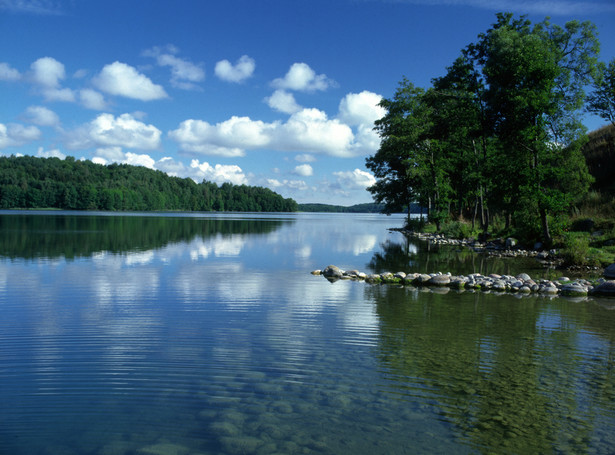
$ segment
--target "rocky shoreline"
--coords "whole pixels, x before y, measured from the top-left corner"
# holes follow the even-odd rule
[[[511,293],[523,295],[536,294],[547,296],[566,296],[579,297],[591,295],[615,297],[615,281],[602,278],[591,281],[584,279],[576,279],[572,280],[566,277],[550,280],[543,279],[535,281],[529,275],[522,273],[515,276],[491,274],[487,276],[476,273],[468,275],[452,275],[448,273],[444,274],[440,272],[427,274],[421,273],[388,272],[379,274],[368,274],[355,270],[345,271],[334,265],[330,265],[322,270],[315,270],[310,273],[314,275],[322,275],[330,281],[345,280],[358,280],[373,284],[394,284],[407,286],[439,288],[490,292]]]
[[[434,245],[454,245],[469,248],[478,253],[485,254],[490,257],[503,258],[534,258],[546,267],[551,267],[562,268],[568,270],[572,273],[600,273],[601,267],[583,266],[574,266],[562,267],[563,262],[557,249],[544,249],[541,243],[534,244],[534,249],[527,249],[520,246],[515,238],[498,239],[494,239],[487,241],[482,241],[475,239],[461,239],[447,238],[442,234],[417,232],[401,228],[392,228],[391,230],[400,232],[407,237],[411,237],[428,242]]]

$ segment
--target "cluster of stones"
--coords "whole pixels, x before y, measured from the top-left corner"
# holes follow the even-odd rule
[[[518,247],[516,239],[512,238],[508,238],[504,240],[500,239],[495,241],[484,242],[474,239],[453,239],[445,237],[443,234],[431,233],[418,233],[410,231],[401,231],[406,235],[412,236],[436,245],[456,245],[471,248],[476,251],[483,252],[490,256],[501,257],[534,257],[540,260],[553,260],[557,259],[557,250],[541,251],[542,244],[536,244],[533,250],[522,249]]]
[[[396,272],[398,273],[387,272],[380,274],[367,274],[355,270],[345,271],[334,265],[330,265],[322,270],[313,270],[312,275],[321,275],[333,282],[340,279],[361,280],[375,284],[395,284],[434,287],[446,287],[459,290],[466,289],[500,292],[508,292],[526,294],[536,293],[546,295],[585,296],[590,295],[610,295],[615,296],[615,280],[600,279],[592,282],[584,279],[571,280],[565,276],[553,281],[543,279],[536,281],[524,273],[514,276],[493,274],[486,276],[476,273],[465,276],[463,275],[455,276],[450,274],[434,273],[429,274]]]

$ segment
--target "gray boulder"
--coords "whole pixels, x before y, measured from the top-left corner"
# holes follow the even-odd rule
[[[560,290],[560,293],[563,295],[575,297],[580,296],[586,296],[588,293],[588,289],[584,286],[578,283],[572,283],[568,284],[564,284]]]
[[[328,278],[341,278],[343,275],[343,271],[336,266],[334,265],[329,265],[322,271],[322,275]]]
[[[615,279],[615,263],[614,263],[605,268],[603,276],[608,279]]]
[[[448,275],[434,275],[428,282],[428,284],[435,286],[447,286],[450,282],[450,276]]]
[[[432,277],[429,275],[425,274],[421,274],[417,276],[415,280],[414,279],[415,284],[426,284]]]
[[[593,294],[600,295],[611,296],[615,296],[615,280],[610,280],[604,282],[593,289]]]

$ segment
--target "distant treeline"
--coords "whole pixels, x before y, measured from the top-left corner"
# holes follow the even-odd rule
[[[139,166],[120,164],[102,165],[87,161],[79,161],[70,156],[63,160],[56,158],[16,157],[0,157],[0,209],[23,208],[54,208],[74,210],[137,211],[233,211],[282,212],[297,211],[299,205],[292,199],[286,199],[267,188],[225,183],[220,186],[211,182],[195,183],[192,179],[172,177],[162,172]]]
[[[298,204],[298,210],[304,212],[325,212],[348,213],[383,213],[386,204],[376,203],[370,203],[358,204],[351,206],[344,206],[314,203]],[[411,213],[420,213],[420,208],[418,204],[411,204]]]

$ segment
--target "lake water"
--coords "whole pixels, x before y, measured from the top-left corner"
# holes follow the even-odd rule
[[[552,274],[531,261],[493,260],[454,248],[432,248],[387,229],[403,225],[403,217],[362,214],[158,214],[26,213],[0,212],[0,453],[15,455],[82,455],[312,454],[535,453],[615,453],[615,300],[524,297],[465,292],[443,292],[348,281],[330,282],[309,272],[331,264],[368,272],[394,271],[511,273],[528,272],[534,277]]]

